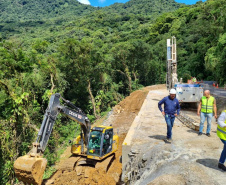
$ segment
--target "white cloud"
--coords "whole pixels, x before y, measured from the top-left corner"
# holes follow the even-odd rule
[[[107,0],[97,0],[101,3],[103,3]]]
[[[90,5],[91,3],[90,4],[89,0],[78,0],[79,2],[83,4]]]

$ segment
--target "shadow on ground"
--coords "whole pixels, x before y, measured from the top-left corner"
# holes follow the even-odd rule
[[[147,136],[150,138],[151,138],[163,141],[168,144],[169,144],[173,141],[170,141],[166,140],[166,136],[162,135],[156,135],[152,136]]]
[[[160,101],[160,99],[151,99],[155,101]]]
[[[209,168],[210,168],[221,171],[218,167],[218,160],[216,159],[207,158],[205,159],[197,159],[196,162],[201,164]]]
[[[190,129],[188,130],[187,131],[187,132],[192,133],[196,133],[198,136],[198,131]]]
[[[159,140],[163,140],[166,139],[166,136],[162,135],[155,135],[151,136],[148,137]]]

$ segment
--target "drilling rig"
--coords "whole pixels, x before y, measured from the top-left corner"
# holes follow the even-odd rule
[[[166,81],[167,89],[170,89],[174,88],[175,84],[178,83],[177,74],[177,61],[176,44],[176,37],[173,36],[172,39],[167,39],[167,74]]]
[[[177,94],[176,95],[176,96],[180,103],[198,103],[203,95],[203,88],[200,84],[196,83],[189,84],[187,83],[182,83],[182,77],[179,83],[178,81],[177,74],[177,50],[176,37],[173,36],[171,39],[167,39],[167,65],[166,63],[167,68],[166,81],[166,85],[168,90],[173,88],[176,89]]]

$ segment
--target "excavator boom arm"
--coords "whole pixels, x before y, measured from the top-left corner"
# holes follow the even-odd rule
[[[64,99],[61,97],[59,93],[55,93],[57,94],[52,95],[47,109],[45,113],[43,121],[37,137],[36,142],[40,144],[38,151],[44,152],[47,144],[49,140],[50,135],[52,131],[52,129],[58,114],[61,113],[65,114],[68,117],[73,120],[78,122],[80,125],[83,132],[84,142],[86,146],[88,142],[88,138],[91,126],[90,122],[87,116],[83,113],[81,109],[77,107],[69,101]],[[64,102],[71,107],[71,109],[65,106],[60,105],[60,98],[62,98]]]

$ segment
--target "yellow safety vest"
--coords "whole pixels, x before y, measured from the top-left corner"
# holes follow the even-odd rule
[[[217,130],[217,135],[220,139],[225,140],[226,140],[226,127],[223,128],[218,125]],[[222,111],[225,112],[226,112],[226,110]],[[226,124],[226,119],[225,122]]]
[[[202,102],[201,112],[206,113],[213,113],[213,107],[214,101],[214,97],[210,96],[208,100],[204,95],[201,100]]]

